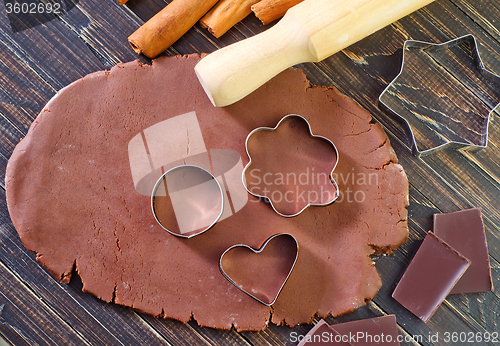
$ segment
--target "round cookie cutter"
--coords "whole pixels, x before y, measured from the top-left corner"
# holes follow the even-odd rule
[[[151,196],[151,206],[154,217],[161,227],[173,235],[185,238],[191,238],[205,232],[215,225],[222,216],[224,208],[224,196],[222,188],[217,179],[208,171],[198,166],[192,165],[180,165],[169,170],[160,177],[154,186]]]

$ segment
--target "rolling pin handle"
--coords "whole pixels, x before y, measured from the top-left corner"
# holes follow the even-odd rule
[[[260,34],[238,42],[210,54],[210,59],[204,58],[196,65],[195,70],[197,77],[214,106],[221,107],[231,104],[243,98],[285,69],[299,63],[316,60],[315,56],[309,50],[309,37],[299,21],[294,20],[292,16],[285,16],[281,21],[271,28]]]

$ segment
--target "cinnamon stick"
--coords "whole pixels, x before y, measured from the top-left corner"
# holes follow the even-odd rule
[[[251,7],[251,9],[264,25],[268,24],[274,20],[281,18],[285,14],[288,9],[303,1],[304,0],[262,0],[257,3]]]
[[[200,21],[202,27],[207,28],[211,34],[218,38],[228,31],[233,26],[251,13],[251,6],[257,3],[260,0],[222,0],[217,3],[217,5],[208,12]]]
[[[154,16],[131,35],[129,36],[128,40],[133,49],[139,54],[141,53],[150,58],[154,58],[170,46],[189,30],[194,24],[216,4],[218,0],[174,0]]]

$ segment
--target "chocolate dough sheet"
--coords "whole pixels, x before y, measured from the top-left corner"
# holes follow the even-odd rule
[[[93,73],[65,87],[46,105],[32,125],[27,135],[16,147],[9,161],[6,174],[7,203],[12,220],[27,250],[36,252],[38,261],[61,282],[69,282],[74,271],[82,278],[83,290],[105,301],[127,306],[152,315],[186,321],[193,318],[202,326],[241,330],[263,330],[269,322],[291,326],[312,321],[313,316],[341,315],[355,310],[374,297],[382,283],[370,255],[395,251],[407,238],[408,181],[384,131],[358,104],[332,87],[311,87],[301,70],[288,69],[238,103],[224,108],[213,107],[195,76],[194,67],[200,55],[160,57],[150,65],[141,65],[138,61],[120,64],[107,71]],[[241,182],[241,173],[248,160],[245,150],[245,140],[250,131],[261,126],[274,127],[286,114],[299,114],[309,121],[313,134],[329,138],[338,148],[339,162],[333,174],[341,192],[336,202],[326,207],[311,207],[294,218],[281,217],[266,203],[246,193]],[[190,239],[176,237],[161,228],[152,215],[150,189],[161,171],[189,162],[209,167],[222,184],[229,204],[219,222],[207,232]],[[235,287],[220,274],[218,266],[219,257],[230,246],[241,243],[256,248],[275,233],[291,233],[299,243],[299,257],[290,277],[272,308],[259,303]]]

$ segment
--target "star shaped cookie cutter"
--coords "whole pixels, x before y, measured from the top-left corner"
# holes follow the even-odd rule
[[[480,56],[476,39],[471,35],[466,35],[441,44],[410,40],[405,42],[403,48],[403,60],[400,73],[385,89],[379,97],[379,102],[403,121],[406,133],[411,143],[413,153],[417,156],[422,156],[447,147],[458,148],[465,150],[476,150],[486,148],[488,140],[488,127],[490,116],[500,104],[500,76],[485,68]]]

